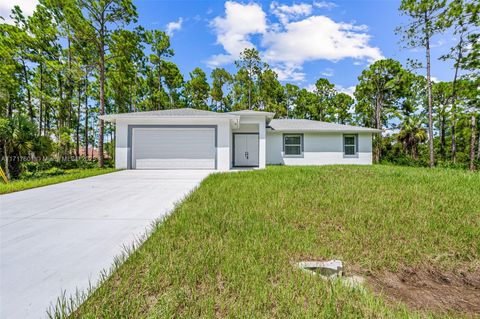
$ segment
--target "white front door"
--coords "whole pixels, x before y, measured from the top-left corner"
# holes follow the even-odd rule
[[[259,167],[259,138],[258,134],[235,134],[234,137],[234,166],[242,166]]]

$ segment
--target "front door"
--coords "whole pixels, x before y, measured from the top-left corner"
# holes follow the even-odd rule
[[[259,167],[259,138],[258,134],[234,134],[234,166],[253,167]]]

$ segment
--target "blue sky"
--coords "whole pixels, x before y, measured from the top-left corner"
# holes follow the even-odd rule
[[[395,34],[395,28],[408,20],[398,12],[399,1],[284,1],[192,1],[147,0],[135,2],[139,13],[139,22],[147,28],[166,28],[170,22],[175,27],[172,33],[171,43],[176,52],[172,60],[177,63],[185,75],[198,65],[208,72],[215,66],[221,66],[233,71],[233,60],[242,46],[254,46],[261,52],[265,60],[277,70],[283,82],[294,83],[302,87],[310,87],[319,77],[326,77],[342,90],[349,91],[356,85],[358,75],[373,61],[382,57],[397,59],[405,65],[407,58],[425,59],[423,50],[403,49],[400,40],[400,36]],[[451,80],[453,72],[449,63],[437,60],[438,56],[448,51],[452,40],[445,37],[438,36],[433,39],[433,69],[432,74],[436,79],[446,81]],[[424,69],[417,72],[424,73]]]
[[[135,2],[139,15],[139,23],[148,29],[160,29],[168,31],[171,35],[171,44],[176,53],[171,61],[176,62],[187,79],[191,70],[198,66],[209,73],[213,67],[218,66],[234,71],[233,61],[244,47],[255,47],[261,52],[262,56],[278,73],[283,83],[288,82],[304,87],[311,87],[319,77],[326,77],[341,90],[351,92],[356,84],[358,75],[372,62],[383,57],[397,59],[405,65],[407,58],[418,58],[424,60],[424,50],[402,49],[399,36],[395,34],[395,28],[408,20],[398,12],[399,1],[378,0],[360,1],[323,1],[319,0],[307,1],[252,1],[164,0],[143,0]],[[450,64],[437,60],[438,56],[447,52],[453,41],[446,36],[437,36],[432,39],[433,47],[432,75],[436,80],[451,81],[453,71]],[[28,14],[35,5],[36,0],[4,0],[0,6],[0,14],[4,15],[5,9],[19,3]],[[425,70],[418,70],[419,74],[424,74]]]

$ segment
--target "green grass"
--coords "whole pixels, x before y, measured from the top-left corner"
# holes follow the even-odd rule
[[[402,305],[394,305],[368,291],[353,290],[334,282],[324,282],[295,268],[292,263],[306,259],[341,259],[349,267],[355,267],[373,273],[426,262],[442,269],[452,269],[457,265],[478,265],[480,254],[480,174],[463,171],[385,166],[327,166],[323,167],[270,167],[265,170],[210,175],[164,222],[159,224],[148,240],[95,291],[73,316],[88,318],[209,318],[213,317],[248,318],[408,318],[426,315],[412,312]]]
[[[93,169],[77,169],[67,170],[65,174],[54,176],[49,177],[26,180],[14,180],[7,184],[0,182],[0,194],[5,194],[24,190],[48,185],[55,184],[78,179],[99,175],[109,173],[116,171],[115,169],[111,168],[105,168],[103,169],[97,168]]]

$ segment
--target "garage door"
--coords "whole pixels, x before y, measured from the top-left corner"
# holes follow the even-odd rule
[[[215,132],[215,128],[207,127],[209,128],[132,128],[132,169],[215,169],[216,159]]]

